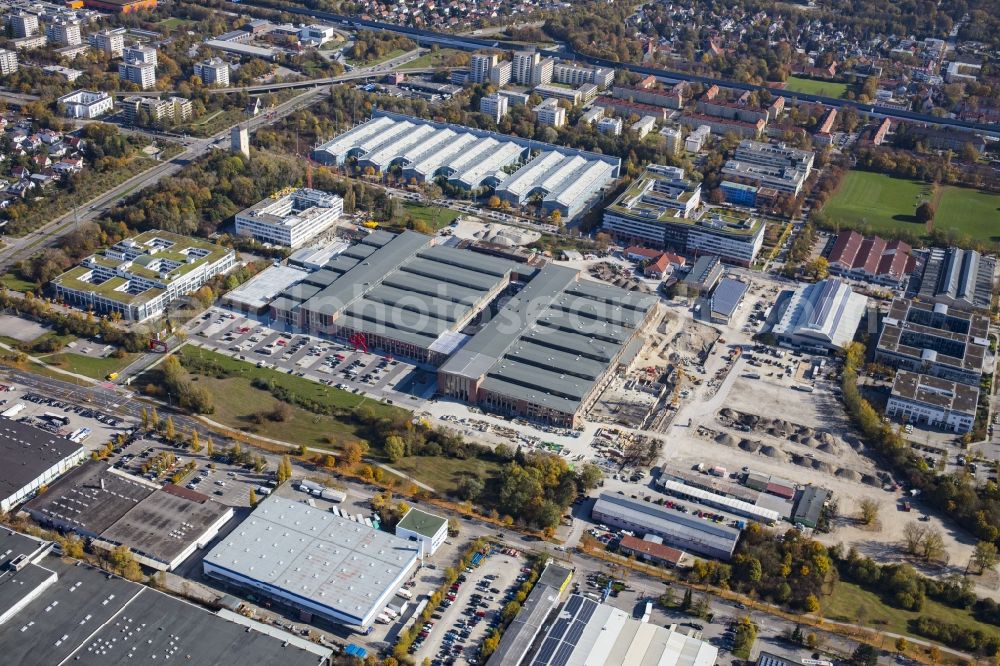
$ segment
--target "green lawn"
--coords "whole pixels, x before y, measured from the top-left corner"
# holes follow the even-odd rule
[[[816,80],[791,76],[786,80],[785,90],[792,92],[799,92],[836,98],[841,98],[845,97],[850,85],[845,83]]]
[[[462,479],[468,476],[474,476],[483,480],[486,485],[486,492],[498,486],[490,481],[498,480],[501,466],[499,462],[477,458],[467,459],[436,457],[410,456],[393,463],[386,462],[390,467],[414,478],[419,479],[432,487],[439,493],[452,493],[457,489]],[[481,497],[479,504],[490,506],[491,502]]]
[[[362,61],[347,57],[347,62],[355,66],[370,66],[379,64],[400,56],[407,52],[402,49],[396,49],[381,57],[366,61]]]
[[[1000,227],[996,224],[1000,216],[1000,195],[954,186],[941,186],[935,189],[931,184],[892,177],[887,175],[861,171],[851,171],[846,175],[840,188],[823,209],[829,220],[847,227],[866,228],[875,233],[896,230],[906,230],[918,236],[926,236],[931,230],[917,223],[914,216],[915,209],[924,200],[936,201],[937,213],[932,226],[938,230],[953,230],[974,240],[993,242],[1000,240]]]
[[[212,394],[216,412],[209,417],[233,428],[297,444],[338,449],[343,445],[362,437],[357,426],[334,417],[317,414],[292,406],[290,418],[280,423],[266,419],[261,423],[255,423],[254,415],[271,411],[278,402],[269,391],[253,387],[251,381],[258,377],[270,381],[292,393],[335,408],[348,409],[366,405],[382,417],[399,417],[409,415],[407,411],[349,392],[326,386],[307,379],[265,368],[258,368],[253,364],[210,351],[191,346],[184,346],[180,353],[209,359],[226,371],[238,375],[221,378],[192,375],[196,384],[207,388]]]
[[[30,291],[34,292],[38,290],[36,284],[25,280],[11,272],[0,275],[0,282],[10,290],[22,292]]]
[[[171,17],[160,21],[156,24],[166,29],[174,29],[180,27],[189,23],[189,21],[187,20],[175,17]]]
[[[50,365],[56,366],[64,370],[103,381],[108,374],[121,371],[137,358],[138,354],[127,353],[121,358],[108,357],[102,358],[97,358],[69,352],[61,352],[39,358]]]
[[[463,52],[454,49],[441,49],[436,52],[426,52],[416,59],[405,64],[403,68],[413,68],[442,67],[446,65],[446,60],[451,56],[458,54]]]
[[[410,215],[414,220],[424,222],[430,226],[435,230],[442,228],[451,224],[461,213],[451,209],[432,206],[427,206],[411,202],[405,202],[403,205],[403,216]]]
[[[968,611],[953,608],[926,598],[920,612],[907,611],[886,605],[877,595],[851,583],[837,581],[833,594],[827,596],[823,603],[823,614],[827,619],[863,624],[881,631],[912,635],[907,624],[909,620],[922,616],[930,617],[942,623],[956,624],[966,628],[977,629],[989,634],[1000,634],[1000,628],[976,621]]]

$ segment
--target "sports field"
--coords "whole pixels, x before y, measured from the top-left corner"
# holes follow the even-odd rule
[[[785,91],[798,92],[825,96],[833,98],[841,98],[845,97],[849,87],[847,83],[816,80],[790,76],[785,83]]]
[[[939,230],[953,230],[972,239],[989,242],[1000,240],[1000,195],[952,186],[939,186],[863,171],[851,171],[845,177],[839,190],[823,209],[829,220],[846,227],[865,228],[877,233],[902,229],[918,236],[926,236],[931,229],[917,222],[914,215],[917,206],[924,200],[934,201],[937,211],[932,228]]]

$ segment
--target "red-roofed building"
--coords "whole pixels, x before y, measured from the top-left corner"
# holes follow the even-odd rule
[[[879,237],[865,237],[855,231],[844,231],[838,235],[830,252],[828,258],[830,272],[850,278],[897,287],[913,271],[914,261],[911,253],[912,249],[908,244],[901,241],[887,241]]]
[[[619,549],[624,555],[633,555],[637,558],[663,566],[672,567],[678,567],[686,556],[684,552],[653,541],[649,541],[626,535],[621,538]]]
[[[624,254],[627,259],[634,261],[641,261],[656,260],[663,254],[662,250],[657,250],[634,245],[626,248]]]

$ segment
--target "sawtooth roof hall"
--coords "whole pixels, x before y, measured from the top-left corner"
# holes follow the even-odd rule
[[[602,189],[620,175],[620,158],[567,148],[507,135],[377,110],[371,120],[356,126],[313,150],[313,159],[320,163],[342,165],[349,157],[356,157],[360,167],[371,167],[381,173],[397,163],[401,166],[403,177],[423,182],[443,176],[453,185],[469,191],[491,186],[500,197],[515,205],[520,205],[536,194],[541,194],[543,209],[548,213],[558,210],[564,220],[570,220],[586,209]],[[512,165],[521,165],[515,172],[508,173]]]
[[[643,345],[639,334],[658,316],[657,296],[628,291],[582,278],[578,270],[550,264],[540,268],[433,243],[433,238],[412,231],[396,235],[377,230],[283,293],[270,304],[274,324],[323,336],[363,340],[366,346],[440,367],[438,381],[442,393],[498,412],[570,425],[590,403],[618,367],[629,364]],[[489,308],[496,313],[486,322],[468,326]]]

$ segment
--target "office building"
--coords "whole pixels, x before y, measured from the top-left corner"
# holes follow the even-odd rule
[[[811,172],[815,153],[788,147],[782,143],[777,145],[748,140],[743,140],[738,146],[733,158],[727,161],[722,170],[723,176],[729,179],[772,188],[779,192],[791,194],[797,197]]]
[[[510,83],[512,76],[512,62],[504,60],[496,63],[491,69],[489,79],[492,84],[498,88],[502,87]]]
[[[432,556],[448,538],[448,521],[444,518],[411,507],[395,527],[395,535],[402,538],[419,544],[421,558]]]
[[[877,236],[866,237],[853,230],[846,230],[838,235],[828,256],[829,271],[834,274],[858,280],[898,287],[908,278],[913,269],[915,262],[911,254],[912,249],[908,244],[898,240],[887,241]]]
[[[482,84],[489,82],[492,69],[499,63],[499,56],[495,53],[475,53],[470,56],[469,82]]]
[[[754,208],[756,205],[759,191],[758,187],[741,183],[725,180],[720,183],[720,189],[724,196],[725,202],[733,205]]]
[[[82,666],[106,666],[110,664],[155,664],[173,659],[195,664],[264,663],[288,666],[319,666],[330,663],[332,650],[280,629],[224,609],[216,613],[89,565],[56,555],[54,543],[0,528],[0,565],[4,573],[3,611],[0,620],[0,642],[4,647],[4,661],[11,664],[78,664]]]
[[[496,93],[490,95],[482,97],[480,101],[480,112],[492,119],[494,123],[499,123],[501,119],[507,115],[508,111],[508,99]]]
[[[88,453],[83,447],[55,434],[18,421],[0,418],[0,458],[4,463],[0,472],[0,511],[7,514],[16,506],[35,495],[41,487],[48,485],[83,461]]]
[[[155,48],[137,45],[123,47],[123,57],[125,62],[131,64],[147,64],[155,66],[158,64],[157,51]]]
[[[687,512],[681,512],[678,508],[668,507],[612,493],[601,493],[592,509],[592,518],[594,522],[662,538],[664,544],[680,550],[727,561],[731,558],[740,535],[740,530],[720,523],[711,522]]]
[[[156,82],[155,65],[143,63],[138,64],[126,63],[119,63],[118,68],[119,76],[122,81],[133,83],[137,85],[143,90],[147,90],[153,88]]]
[[[660,250],[668,249],[695,255],[708,254],[717,255],[728,262],[743,265],[750,265],[763,244],[764,224],[750,215],[733,210],[710,209],[699,212],[701,192],[700,185],[686,180],[682,169],[658,165],[651,165],[604,211],[603,228],[619,242],[641,244]]]
[[[853,292],[849,285],[836,278],[829,278],[813,284],[801,285],[788,297],[776,305],[781,316],[771,331],[780,341],[793,346],[823,353],[843,347],[852,341],[866,309],[867,297]]]
[[[4,15],[5,24],[10,27],[13,38],[23,38],[35,36],[39,33],[39,25],[38,16],[24,11],[18,11]]]
[[[559,100],[554,98],[548,98],[534,108],[536,120],[540,125],[551,126],[557,128],[562,127],[566,121],[566,110],[559,105]]]
[[[59,46],[76,46],[82,44],[80,24],[77,20],[58,19],[49,23],[46,27],[46,36],[48,41]]]
[[[989,341],[990,319],[979,312],[949,306],[943,303],[926,303],[903,298],[893,299],[888,314],[883,318],[882,327],[875,353],[875,361],[895,367],[963,383],[978,387],[985,368]]]
[[[129,238],[84,259],[81,263],[53,280],[51,286],[57,299],[102,314],[118,311],[126,321],[141,321],[163,314],[169,303],[196,290],[213,276],[227,273],[236,266],[235,251],[208,242],[160,230],[151,230]]]
[[[983,255],[977,251],[952,248],[933,248],[928,252],[920,278],[919,297],[925,301],[963,308],[982,310],[989,310],[992,303],[996,269],[996,257]]]
[[[343,199],[339,196],[313,189],[301,188],[283,195],[266,199],[242,211],[235,216],[235,228],[238,235],[249,236],[261,242],[275,244],[293,248],[298,247],[333,226],[343,213]]]
[[[15,72],[19,69],[17,52],[5,49],[0,49],[0,75],[6,76]]]
[[[124,52],[124,44],[125,30],[121,28],[112,29],[108,28],[90,35],[89,40],[92,46],[101,51],[111,58],[121,57]]]
[[[301,28],[298,32],[298,39],[302,45],[317,48],[322,46],[335,38],[336,34],[336,30],[331,26],[325,25],[313,24]],[[251,34],[258,31],[252,29]]]
[[[229,63],[216,56],[210,59],[194,64],[194,75],[199,77],[204,85],[225,87],[229,85],[230,81],[229,75],[230,71]]]
[[[620,158],[559,147],[537,141],[451,124],[440,123],[384,111],[377,111],[372,119],[315,148],[312,155],[314,160],[322,164],[343,164],[350,158],[356,158],[359,168],[371,167],[381,173],[395,163],[401,167],[403,178],[423,183],[444,175],[450,184],[466,191],[476,191],[489,186],[503,192],[514,181],[540,189],[542,209],[547,215],[558,209],[563,220],[568,221],[587,209],[606,186],[619,175]],[[536,169],[537,162],[528,159],[532,151],[539,151],[537,159],[548,153],[556,153],[568,161],[565,169],[547,176],[548,170]],[[525,163],[511,174],[508,170],[521,163]],[[538,179],[532,186],[528,172]],[[575,172],[576,180],[567,179],[567,174]]]
[[[420,553],[419,547],[410,541],[301,503],[272,495],[259,503],[250,516],[216,545],[203,559],[204,573],[298,611],[338,624],[343,624],[363,631],[369,628],[416,569]]]
[[[919,424],[951,430],[959,434],[970,432],[974,426],[979,398],[979,391],[977,387],[928,375],[899,370],[895,376],[890,397],[887,403],[885,412],[886,416],[896,418],[908,423]]]
[[[79,90],[59,98],[58,103],[65,108],[67,116],[71,118],[94,119],[108,113],[113,110],[113,99],[105,92]]]

